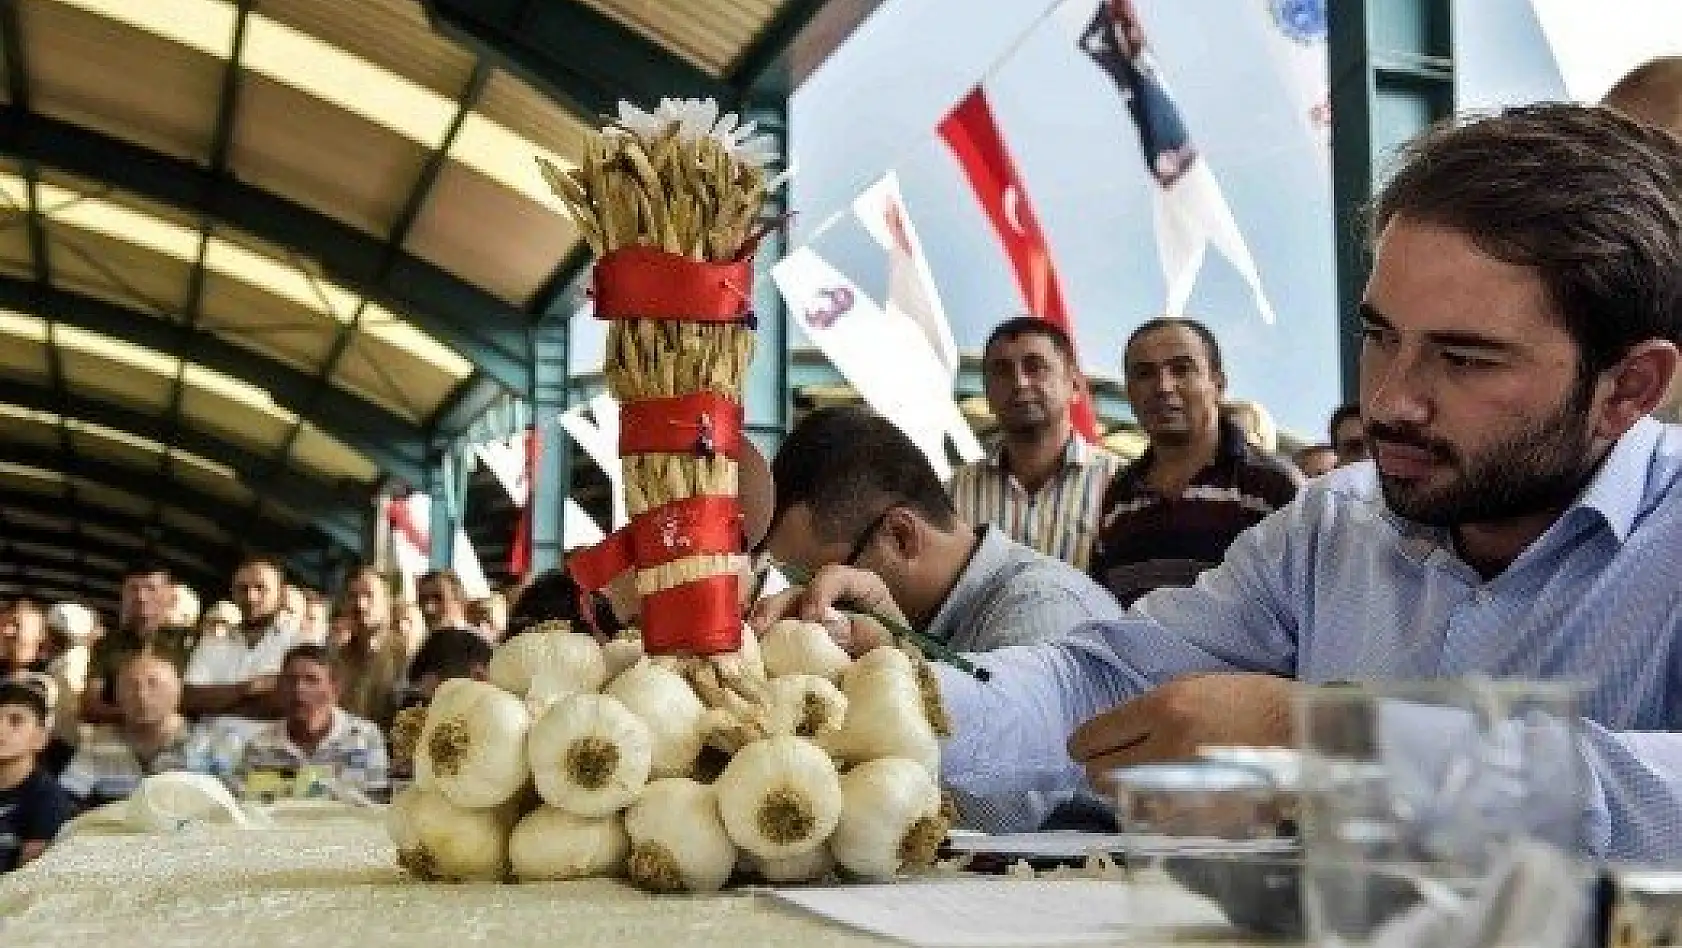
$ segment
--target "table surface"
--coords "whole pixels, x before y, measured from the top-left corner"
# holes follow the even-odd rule
[[[310,948],[412,948],[476,943],[508,948],[530,945],[621,945],[657,948],[691,944],[798,946],[885,944],[882,940],[789,908],[764,895],[744,891],[711,896],[653,897],[608,880],[522,885],[447,885],[415,883],[398,870],[376,810],[333,809],[285,814],[264,827],[192,827],[167,837],[85,831],[57,844],[34,864],[0,879],[0,944],[162,948],[216,944]],[[1207,919],[1178,932],[1171,942],[1213,948],[1248,945],[1194,896],[1172,889],[1162,897],[1188,900],[1192,917]]]

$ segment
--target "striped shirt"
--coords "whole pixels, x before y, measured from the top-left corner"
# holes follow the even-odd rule
[[[249,796],[299,796],[326,795],[326,789],[317,778],[333,779],[363,793],[378,793],[387,787],[389,763],[385,742],[375,724],[334,707],[328,733],[313,750],[305,752],[290,737],[285,719],[269,723],[258,730],[247,744],[239,773],[240,790]]]
[[[1005,537],[1000,530],[984,525],[979,528],[978,542],[962,572],[924,631],[930,636],[960,651],[984,651],[1056,638],[1089,621],[1120,618],[1122,612],[1114,599],[1077,569]],[[955,797],[962,827],[998,833],[1035,831],[1040,828],[1049,814],[1072,795],[1068,794],[1019,793],[983,796],[957,792]]]
[[[1150,450],[1119,473],[1106,492],[1090,569],[1093,576],[1126,606],[1156,587],[1191,585],[1200,573],[1221,563],[1229,546],[1240,533],[1291,502],[1297,492],[1301,475],[1285,462],[1249,444],[1238,426],[1223,421],[1215,459],[1196,474],[1180,495],[1169,497],[1158,492],[1147,483],[1155,452]]]
[[[148,757],[142,758],[118,728],[108,727],[93,729],[85,736],[60,778],[60,783],[72,796],[85,803],[100,804],[126,798],[136,789],[143,778],[160,773],[195,769],[191,747],[209,740],[202,726],[184,722],[170,740]]]
[[[1018,543],[1083,570],[1087,569],[1105,489],[1123,465],[1122,459],[1071,434],[1065,447],[1063,461],[1056,473],[1035,492],[1029,493],[1010,470],[1002,443],[985,459],[957,468],[948,489],[959,515],[971,525],[992,524]]]
[[[935,665],[956,735],[942,746],[942,769],[948,784],[981,793],[1077,787],[1085,781],[1066,751],[1067,736],[1081,723],[1162,683],[1194,673],[1245,672],[1286,676],[1305,682],[1442,680],[1470,675],[1583,684],[1575,760],[1588,770],[1588,793],[1567,829],[1578,852],[1640,864],[1676,864],[1682,857],[1682,719],[1682,428],[1644,419],[1624,433],[1576,501],[1503,572],[1486,581],[1457,554],[1448,532],[1400,519],[1384,503],[1372,462],[1351,465],[1314,480],[1292,504],[1238,538],[1221,566],[1205,573],[1192,588],[1162,589],[1143,598],[1123,620],[1088,624],[1058,641],[977,656],[994,674],[985,684],[946,666]],[[1441,754],[1453,746],[1438,722],[1421,720],[1393,742],[1420,755]],[[1409,760],[1410,773],[1431,773]]]

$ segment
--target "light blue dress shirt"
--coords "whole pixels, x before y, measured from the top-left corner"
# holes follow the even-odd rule
[[[947,783],[976,792],[1072,788],[1084,779],[1065,751],[1066,738],[1078,724],[1159,684],[1192,672],[1263,672],[1319,683],[1343,680],[1432,679],[1479,675],[1513,679],[1574,680],[1584,684],[1581,751],[1592,784],[1575,843],[1584,851],[1612,858],[1648,862],[1682,862],[1682,734],[1670,734],[1682,721],[1682,428],[1643,419],[1620,439],[1576,502],[1502,573],[1487,583],[1457,555],[1446,533],[1400,519],[1386,509],[1370,462],[1334,472],[1311,483],[1295,502],[1239,537],[1222,566],[1204,573],[1194,587],[1150,593],[1121,621],[1087,623],[1053,643],[1010,648],[976,657],[994,676],[987,684],[941,666],[940,678],[957,733],[944,747],[943,768]]]

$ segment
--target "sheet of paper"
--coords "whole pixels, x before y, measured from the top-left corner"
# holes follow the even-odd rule
[[[838,923],[919,946],[985,946],[1122,944],[1129,935],[1128,886],[1120,883],[1089,881],[1002,881],[980,880],[772,890],[772,896]]]
[[[1248,840],[1229,840],[1210,837],[1177,837],[1130,834],[1098,834],[1062,831],[1015,834],[952,834],[947,845],[954,851],[1059,858],[1078,858],[1094,852],[1169,855],[1184,853],[1276,853],[1293,851],[1296,847],[1295,841],[1280,839]]]

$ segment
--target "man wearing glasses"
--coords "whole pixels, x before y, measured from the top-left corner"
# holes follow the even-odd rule
[[[761,551],[796,578],[831,565],[859,568],[880,578],[881,601],[854,603],[860,608],[901,617],[919,631],[958,650],[983,652],[1006,646],[1038,642],[1089,621],[1118,618],[1121,610],[1113,597],[1072,566],[1021,545],[991,526],[972,527],[957,515],[952,500],[917,447],[888,420],[860,407],[822,409],[802,421],[781,445],[772,466],[776,506]],[[1069,796],[1013,794],[985,800],[960,797],[960,811],[967,824],[997,832],[1036,830],[1053,807]],[[771,609],[787,597],[772,597],[764,608]]]

